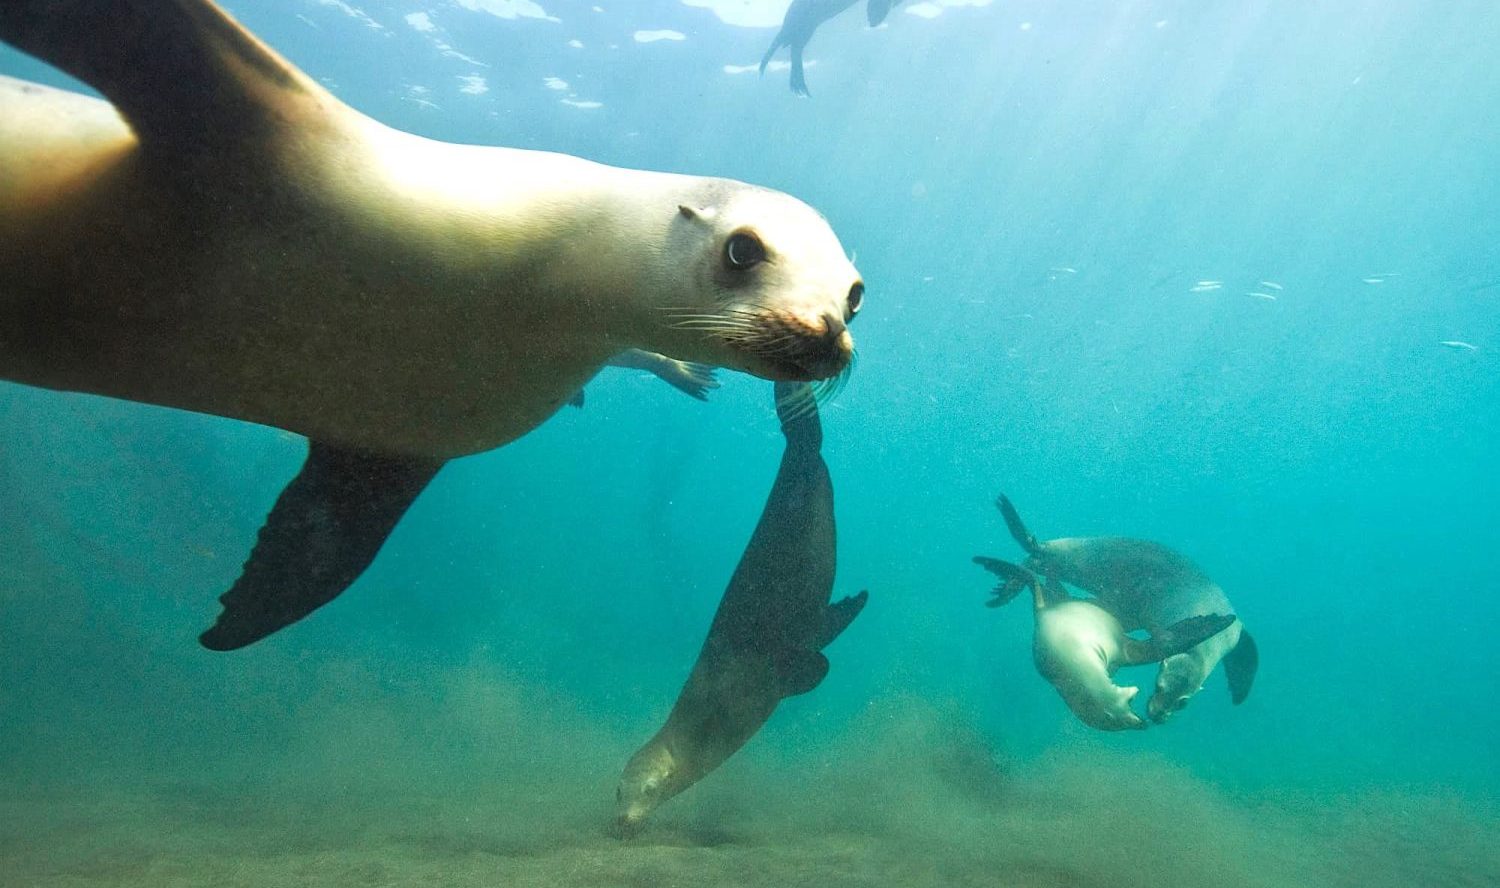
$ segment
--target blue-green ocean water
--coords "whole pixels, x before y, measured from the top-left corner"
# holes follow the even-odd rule
[[[825,212],[867,280],[856,372],[823,412],[837,501],[840,595],[870,589],[868,610],[829,651],[833,672],[814,694],[787,701],[742,755],[662,810],[655,831],[627,846],[602,835],[620,766],[665,718],[763,502],[782,447],[766,383],[735,373],[702,405],[635,371],[605,370],[586,399],[513,445],[446,466],[354,589],[310,618],[241,653],[212,655],[195,645],[305,444],[280,431],[104,399],[0,385],[0,724],[0,884],[1500,885],[1500,717],[1495,712],[1500,575],[1500,6],[1476,1],[907,3],[871,32],[859,7],[822,27],[809,50],[811,99],[793,98],[783,70],[749,73],[775,33],[672,2],[274,1],[229,5],[240,21],[355,107],[393,126],[441,139],[565,151],[612,164],[731,177],[790,191]],[[990,583],[970,555],[1019,556],[991,503],[1005,490],[1041,536],[1125,534],[1163,541],[1189,555],[1225,587],[1262,651],[1254,694],[1232,708],[1220,674],[1167,726],[1110,736],[1085,729],[1032,669],[1027,610],[982,608]],[[7,49],[0,72],[60,84],[70,80]],[[723,1],[729,19],[782,5]],[[1122,674],[1149,694],[1152,670]]]

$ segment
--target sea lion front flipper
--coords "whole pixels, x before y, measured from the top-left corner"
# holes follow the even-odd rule
[[[825,611],[823,624],[815,644],[816,649],[820,651],[842,633],[862,611],[868,600],[868,590],[863,590],[854,596],[847,596],[829,605]]]
[[[282,492],[271,511],[239,579],[220,599],[224,609],[213,626],[200,636],[200,642],[209,650],[224,651],[242,648],[302,618],[339,595],[365,570],[406,510],[444,464],[442,460],[374,455],[311,442],[303,469]]]
[[[209,145],[232,149],[265,129],[302,123],[296,110],[307,109],[314,116],[327,93],[207,0],[109,0],[5,0],[0,5],[0,40],[55,66],[95,87],[116,107],[145,146],[156,148],[197,150]]]
[[[1222,631],[1235,621],[1235,615],[1214,614],[1189,617],[1163,629],[1155,630],[1149,639],[1143,640],[1125,637],[1123,647],[1124,658],[1121,665],[1138,665],[1160,661],[1186,651]]]
[[[807,693],[816,688],[827,675],[830,667],[828,659],[821,652],[798,649],[789,652],[776,661],[777,676],[780,686],[782,697],[790,697]]]
[[[807,87],[804,74],[803,55],[804,46],[800,44],[792,44],[790,52],[791,64],[790,85],[791,91],[796,95],[802,97],[809,97],[810,93]]]
[[[678,360],[662,354],[638,349],[629,349],[616,355],[606,363],[610,365],[624,368],[644,370],[653,374],[675,388],[696,399],[706,401],[708,391],[719,388],[720,384],[714,374],[715,368],[709,365]]]
[[[568,405],[577,408],[583,408],[585,405],[585,393],[584,389],[579,389],[567,402]]]
[[[1258,668],[1258,648],[1252,636],[1242,628],[1239,640],[1236,645],[1222,660],[1231,695],[1232,704],[1239,705],[1249,696]]]

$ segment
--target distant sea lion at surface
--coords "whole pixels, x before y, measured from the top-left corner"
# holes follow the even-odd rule
[[[1129,637],[1121,624],[1109,611],[1091,602],[1072,598],[1055,580],[1044,590],[1042,581],[1028,569],[996,559],[976,555],[974,561],[1003,580],[989,606],[999,606],[1014,596],[1016,588],[1032,589],[1035,623],[1033,657],[1038,672],[1056,688],[1072,712],[1087,725],[1105,731],[1147,728],[1147,724],[1130,708],[1139,688],[1117,686],[1111,677],[1119,667],[1159,662],[1204,642],[1235,621],[1233,616],[1222,614],[1190,617],[1164,629],[1155,630],[1147,641]]]
[[[1071,584],[1096,596],[1098,604],[1116,617],[1127,631],[1172,623],[1196,615],[1235,612],[1224,591],[1188,559],[1160,543],[1121,537],[1060,538],[1041,542],[1032,535],[1009,500],[1002,495],[997,504],[1013,537],[1028,552],[1026,567],[1039,574]],[[1163,661],[1147,711],[1154,722],[1162,722],[1185,705],[1200,688],[1217,663],[1223,662],[1233,704],[1241,704],[1250,693],[1258,666],[1258,651],[1254,640],[1237,618],[1228,628],[1199,645]]]
[[[816,211],[791,196],[733,181],[614,168],[567,155],[439,142],[390,129],[348,107],[205,0],[7,0],[0,4],[0,39],[91,84],[107,101],[0,77],[0,379],[179,408],[285,428],[310,438],[308,460],[277,501],[239,580],[220,598],[225,610],[200,641],[216,651],[249,645],[333,599],[364,571],[404,512],[448,459],[505,445],[552,416],[613,354],[637,348],[789,382],[832,378],[847,369],[854,346],[845,326],[862,301],[864,284],[828,224]]]
[[[823,680],[830,666],[822,651],[859,614],[867,601],[867,592],[828,603],[835,577],[836,543],[831,479],[820,453],[822,435],[817,408],[805,386],[777,384],[775,388],[786,448],[762,515],[724,593],[699,656],[664,726],[629,760],[618,786],[616,832],[633,835],[660,804],[685,790],[725,761],[759,730],[783,698],[809,692]]]
[[[858,0],[793,0],[784,17],[781,28],[760,63],[759,70],[762,75],[778,50],[784,46],[790,48],[791,65],[790,86],[793,93],[800,96],[809,96],[804,74],[803,52],[818,27],[855,4]],[[881,24],[889,12],[901,0],[868,0],[867,16],[871,28]]]

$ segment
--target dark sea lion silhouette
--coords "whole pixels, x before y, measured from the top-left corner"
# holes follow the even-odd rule
[[[1190,617],[1235,612],[1224,591],[1188,559],[1160,543],[1123,537],[1063,538],[1041,541],[1032,536],[1009,499],[1001,495],[997,503],[1012,536],[1029,554],[1024,566],[1038,574],[1068,583],[1094,595],[1099,605],[1115,616],[1127,631],[1169,625]],[[1154,722],[1161,722],[1186,705],[1218,663],[1223,662],[1233,704],[1239,705],[1249,696],[1258,666],[1258,649],[1254,640],[1237,617],[1226,629],[1194,647],[1163,660],[1147,711]],[[1013,583],[1002,587],[1013,594],[1023,586]]]
[[[688,788],[739,750],[765,723],[783,698],[808,692],[818,686],[830,668],[822,651],[860,613],[868,598],[865,591],[829,604],[837,564],[832,483],[820,452],[822,434],[816,405],[806,387],[778,383],[775,388],[786,448],[762,515],[723,595],[698,658],[664,726],[629,760],[619,784],[617,830],[622,836],[637,832],[657,806]]]
[[[407,509],[448,459],[497,448],[531,431],[553,414],[612,356],[632,347],[783,381],[834,378],[848,366],[854,346],[845,325],[862,298],[863,283],[827,223],[815,210],[785,194],[728,180],[623,169],[555,153],[439,142],[391,129],[351,108],[264,45],[209,0],[2,0],[0,39],[98,88],[108,102],[0,76],[0,379],[190,410],[283,428],[309,438],[308,459],[274,505],[240,577],[220,599],[224,611],[200,641],[216,651],[249,645],[331,601],[363,572]]]
[[[784,46],[790,48],[791,67],[790,86],[793,93],[800,96],[809,96],[804,74],[803,52],[818,27],[855,4],[858,0],[794,0],[785,14],[781,28],[760,63],[759,70],[762,75],[778,50]],[[867,17],[871,27],[878,26],[900,0],[868,0]]]

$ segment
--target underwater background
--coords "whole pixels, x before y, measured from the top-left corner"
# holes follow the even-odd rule
[[[626,844],[604,835],[621,766],[666,718],[763,502],[782,449],[768,383],[730,372],[703,405],[636,371],[605,369],[585,401],[509,447],[448,464],[353,589],[308,619],[241,652],[215,655],[196,645],[276,496],[306,454],[303,439],[272,429],[117,401],[0,385],[0,885],[549,885],[1500,886],[1500,644],[1500,65],[1500,5],[1389,0],[1218,2],[905,2],[872,31],[860,5],[821,27],[808,51],[810,99],[792,97],[783,66],[755,75],[786,1],[242,0],[227,7],[251,30],[365,114],[431,138],[562,151],[617,165],[730,177],[789,191],[825,212],[868,282],[856,372],[823,411],[840,530],[838,596],[870,589],[867,612],[828,649],[832,673],[814,693],[788,700],[740,755],[660,810],[648,833]],[[1188,709],[1151,731],[1103,735],[1080,724],[1032,667],[1028,609],[982,607],[992,583],[970,556],[1020,557],[992,504],[1004,490],[1040,537],[1126,533],[1179,548],[1222,584],[1262,651],[1254,694],[1232,708],[1220,669]],[[37,62],[4,48],[0,73],[78,86]],[[1155,669],[1133,668],[1117,677],[1146,691]]]

